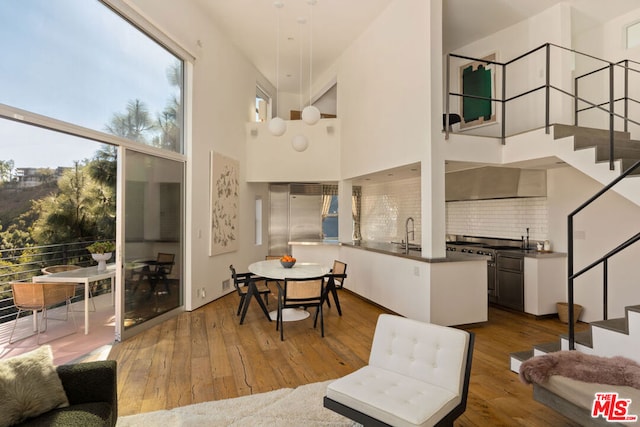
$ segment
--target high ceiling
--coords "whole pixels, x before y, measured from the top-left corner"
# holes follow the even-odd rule
[[[316,5],[310,6],[307,0],[281,0],[284,5],[280,10],[274,6],[274,0],[193,0],[201,5],[209,16],[268,80],[282,92],[298,93],[302,82],[302,93],[307,97],[309,92],[309,54],[312,53],[313,65],[311,70],[314,78],[327,70],[350,44],[370,25],[393,0],[317,0]],[[561,0],[443,0],[444,53],[450,51],[523,20],[561,2]],[[565,0],[574,8],[573,21],[574,29],[579,31],[598,23],[603,22],[640,7],[638,0]],[[279,31],[279,61],[276,61],[277,37]],[[279,80],[274,77],[279,68]],[[313,32],[309,41],[310,28]]]

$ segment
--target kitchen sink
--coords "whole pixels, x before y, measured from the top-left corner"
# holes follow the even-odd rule
[[[421,251],[421,245],[409,243],[409,248],[408,246],[409,251]],[[405,249],[405,243],[403,242],[392,241],[389,243],[400,246],[401,249]]]

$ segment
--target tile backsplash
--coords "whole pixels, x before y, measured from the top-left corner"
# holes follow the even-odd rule
[[[517,239],[526,234],[526,230],[528,226],[531,240],[548,240],[548,205],[546,196],[535,198],[519,198],[446,202],[446,234],[465,235]],[[404,239],[405,231],[405,222],[408,217],[414,218],[415,226],[415,237],[412,242],[421,243],[421,205],[420,178],[412,178],[385,183],[362,185],[361,217],[361,232],[363,241],[376,241],[380,242],[397,241]]]
[[[409,239],[412,242],[421,243],[421,203],[420,178],[411,178],[384,183],[362,185],[361,214],[361,233],[363,241],[375,241],[379,242],[400,241],[405,238],[405,223],[408,217],[412,217],[414,221],[414,237]]]
[[[546,196],[537,198],[519,198],[488,200],[448,202],[446,206],[446,226],[447,234],[465,235],[519,239],[526,234],[526,228],[530,228],[530,240],[543,240],[548,239],[548,206]]]

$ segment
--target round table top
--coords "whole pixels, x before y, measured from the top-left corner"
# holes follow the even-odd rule
[[[298,262],[291,268],[285,268],[281,265],[279,260],[268,260],[253,263],[248,267],[249,271],[256,275],[272,279],[284,280],[286,278],[311,278],[323,276],[330,272],[330,268],[316,263],[308,263]]]

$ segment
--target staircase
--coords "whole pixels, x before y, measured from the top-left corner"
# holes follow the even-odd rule
[[[554,140],[573,136],[574,150],[593,149],[595,156],[595,163],[608,163],[610,151],[610,135],[608,130],[557,124],[553,126],[553,132]],[[614,131],[614,161],[619,161],[621,166],[620,169],[623,173],[640,160],[640,141],[630,139],[630,135],[628,132]],[[640,170],[632,171],[632,175],[640,175]]]
[[[487,128],[475,135],[471,132],[455,132],[449,127],[445,127],[445,159],[452,161],[522,167],[545,167],[562,161],[602,184],[604,188],[568,216],[568,304],[574,304],[574,280],[594,267],[602,267],[603,318],[608,319],[608,262],[610,258],[640,240],[640,232],[579,271],[574,271],[573,236],[573,217],[610,189],[640,207],[640,180],[634,177],[640,174],[640,141],[632,140],[627,130],[631,125],[636,133],[640,127],[640,122],[629,115],[629,104],[634,105],[640,101],[630,98],[628,94],[637,93],[637,87],[631,88],[627,74],[639,72],[634,61],[625,60],[615,63],[600,59],[602,67],[591,70],[581,70],[585,73],[572,78],[574,86],[552,84],[548,71],[557,66],[563,71],[562,64],[556,65],[552,51],[557,56],[569,52],[576,57],[598,58],[573,50],[547,43],[507,62],[490,61],[506,86],[506,79],[518,74],[506,72],[513,64],[523,60],[534,61],[532,55],[543,50],[547,53],[539,69],[546,69],[544,84],[506,96],[503,85],[503,93],[486,98],[473,93],[465,94],[460,87],[452,91],[451,73],[446,73],[445,115],[460,112],[449,109],[458,99],[468,97],[501,103],[502,108],[495,111],[501,129],[492,133]],[[530,357],[555,351],[572,349],[603,356],[623,355],[640,362],[640,304],[624,308],[624,317],[592,322],[586,332],[576,333],[570,324],[567,333],[556,342],[537,345],[533,349],[510,354],[511,370],[518,372],[521,362]],[[525,99],[539,92],[544,92],[544,127],[535,128],[541,122],[532,116],[527,120]],[[608,100],[587,98],[595,96],[589,88],[599,84],[609,88]],[[447,70],[451,69],[451,61],[487,61],[449,53],[447,60]],[[569,118],[561,101],[566,95],[574,102],[573,117]],[[607,130],[580,126],[582,120],[592,120],[592,127],[608,122]],[[506,122],[516,117],[520,120],[514,125],[508,127]],[[621,314],[621,303],[616,301],[616,314]],[[621,91],[625,93],[621,99],[616,95]],[[576,125],[557,124],[571,121]],[[625,132],[613,131],[624,127]],[[625,294],[626,298],[631,299],[633,294]],[[511,103],[517,99],[519,104]]]
[[[620,180],[619,185],[626,184],[626,188],[618,189],[614,186],[608,187],[640,205],[640,186],[634,178],[640,175],[640,167],[633,168],[640,160],[640,141],[631,140],[627,132],[614,132],[614,162],[616,166],[612,172],[610,168],[610,132],[605,130],[557,124],[553,128],[552,137],[547,136],[547,143],[551,139],[564,142],[564,146],[556,150],[554,154],[586,173],[597,179],[615,178],[622,179],[621,174],[627,174],[627,178]],[[585,353],[608,357],[621,355],[640,362],[640,305],[625,306],[624,317],[591,322],[587,331],[575,333],[574,349]],[[542,355],[552,352],[571,349],[569,334],[562,334],[558,341],[535,345],[533,349],[510,353],[510,369],[514,372],[519,372],[521,363],[531,357]],[[579,210],[589,205],[592,200],[586,203]],[[570,145],[573,153],[566,151]],[[587,163],[590,157],[593,164]],[[605,187],[604,192],[609,188]]]
[[[630,358],[640,363],[640,305],[625,307],[625,317],[591,322],[587,331],[576,333],[576,350],[589,354],[609,357],[618,355]],[[514,372],[519,372],[521,362],[531,357],[542,355],[552,352],[569,349],[568,338],[567,334],[563,334],[556,342],[543,343],[535,346],[532,350],[521,351],[510,354],[510,369]]]

